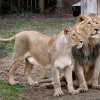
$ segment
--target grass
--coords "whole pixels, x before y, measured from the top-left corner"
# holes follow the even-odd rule
[[[14,47],[14,42],[8,42],[7,44],[6,42],[6,47],[8,52],[12,52]],[[14,36],[15,34],[15,32],[11,32],[7,33],[6,37],[9,37],[7,38]]]
[[[12,97],[16,97],[17,94],[24,93],[26,90],[25,86],[20,85],[16,85],[12,86],[8,84],[7,83],[6,81],[2,80],[0,80],[0,97],[4,98],[4,100],[16,100]],[[1,100],[1,99],[0,98],[0,100]],[[3,100],[3,99],[2,98],[2,100]]]

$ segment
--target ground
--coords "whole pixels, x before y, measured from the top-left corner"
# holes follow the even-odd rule
[[[42,86],[44,85],[40,85],[40,87],[33,87],[28,85],[26,80],[24,76],[24,64],[22,64],[15,74],[15,78],[18,82],[19,80],[19,85],[11,86],[7,83],[6,78],[5,70],[8,68],[11,62],[12,53],[13,49],[13,43],[8,43],[6,44],[0,43],[0,100],[69,100],[100,100],[100,91],[98,90],[89,89],[89,92],[83,93],[81,93],[77,95],[72,96],[68,94],[68,92],[67,87],[62,87],[62,89],[65,95],[61,97],[54,97],[53,94],[54,90],[53,89],[49,89],[45,87]],[[0,19],[0,37],[9,37],[17,33],[18,32],[25,30],[34,30],[42,32],[44,34],[50,34],[50,35],[59,33],[65,26],[73,25],[75,22],[75,18],[68,16],[60,17],[62,16],[54,16],[35,15],[24,14],[20,15],[13,15],[1,16]],[[32,74],[32,78],[36,81],[37,81],[45,76],[48,77],[52,76],[51,75],[49,66],[45,68],[36,66],[33,68]]]

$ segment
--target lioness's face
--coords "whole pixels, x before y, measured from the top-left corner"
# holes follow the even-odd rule
[[[69,41],[69,45],[70,43],[73,47],[74,46],[79,49],[82,48],[83,44],[83,38],[82,34],[78,33],[76,29],[74,28],[68,28],[68,27],[64,29],[64,34],[66,35],[66,39]]]

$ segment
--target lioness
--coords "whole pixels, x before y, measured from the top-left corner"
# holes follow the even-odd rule
[[[100,40],[99,36],[100,32],[99,21],[99,16],[95,15],[80,15],[78,18],[78,24],[75,26],[77,26],[77,30],[81,31],[81,34],[84,34],[85,39],[84,44],[84,46],[80,49],[74,48],[73,47],[72,52],[75,62],[75,68],[76,74],[78,78],[80,88],[78,89],[81,91],[88,91],[88,89],[87,84],[91,85],[93,88],[100,89],[100,84],[99,86],[98,81],[100,70],[100,64],[99,62],[100,58],[99,54],[100,56],[100,43],[99,39]]]
[[[8,80],[10,85],[16,84],[16,83],[13,77],[13,74],[15,71],[19,66],[24,59],[25,59],[26,64],[26,68],[25,75],[30,85],[38,83],[33,81],[30,75],[33,67],[33,65],[40,65],[45,66],[49,64],[51,65],[53,81],[54,81],[54,89],[55,91],[54,96],[58,96],[63,95],[63,93],[60,86],[61,86],[60,84],[59,73],[59,69],[63,70],[65,75],[66,80],[68,84],[68,89],[71,94],[75,94],[79,92],[80,91],[74,90],[73,85],[72,78],[73,62],[73,58],[71,52],[72,47],[75,46],[76,49],[82,48],[83,44],[83,42],[82,35],[78,33],[77,32],[75,29],[69,28],[65,28],[64,31],[54,36],[47,36],[39,33],[35,31],[24,31],[19,33],[13,37],[8,39],[0,39],[1,42],[14,41],[15,41],[14,51],[13,56],[13,61],[11,66],[9,70]],[[20,62],[17,61],[18,57],[19,58],[23,60]]]

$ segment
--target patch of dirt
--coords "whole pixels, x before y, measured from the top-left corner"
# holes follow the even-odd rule
[[[0,43],[0,58],[7,56],[7,53],[6,48],[4,43]]]

